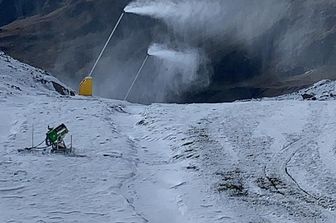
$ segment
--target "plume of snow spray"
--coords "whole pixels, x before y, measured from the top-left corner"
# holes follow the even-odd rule
[[[160,73],[163,74],[158,77],[165,84],[167,88],[177,93],[187,89],[195,84],[199,85],[203,87],[209,83],[209,79],[204,80],[204,77],[199,76],[199,71],[205,62],[199,51],[195,49],[177,50],[169,49],[166,45],[156,44],[152,44],[148,50],[148,54],[155,57],[159,59],[159,64],[161,67]]]
[[[280,63],[281,67],[295,67],[297,63],[297,55],[307,57],[303,50],[308,45],[315,41],[317,35],[327,32],[331,27],[330,23],[321,11],[325,11],[328,6],[336,5],[334,0],[322,0],[318,1],[314,0],[297,1],[289,0],[185,0],[134,0],[125,9],[126,12],[149,16],[164,21],[173,33],[176,41],[176,36],[181,37],[179,41],[187,45],[191,35],[194,40],[202,44],[209,40],[219,48],[228,44],[235,44],[245,47],[249,50],[257,38],[270,33],[274,32],[276,43],[262,46],[267,52],[267,47],[275,47],[274,52],[276,55],[276,63]],[[281,19],[285,25],[287,21],[291,21],[288,27],[280,25],[282,32],[278,33],[278,29],[271,30]],[[269,60],[267,54],[265,60]],[[230,43],[224,40],[229,39]]]
[[[175,11],[174,8],[176,9],[177,5],[177,3],[170,1],[162,2],[164,1],[158,1],[152,0],[154,1],[136,1],[132,2],[127,6],[125,7],[124,11],[128,13],[132,13],[142,15],[151,16],[156,18],[160,18],[170,16],[174,16],[173,12]]]
[[[192,67],[196,68],[199,64],[199,55],[198,51],[194,49],[190,49],[182,51],[181,51],[170,49],[165,45],[156,44],[152,44],[149,48],[148,50],[148,54],[152,56],[156,56],[157,57],[168,60],[168,61],[173,62],[177,64],[180,64],[187,67]]]
[[[135,0],[125,7],[125,12],[148,16],[164,21],[168,26],[178,33],[190,36],[191,33],[203,36],[214,38],[218,40],[222,38],[228,32],[236,35],[241,39],[251,39],[267,30],[284,15],[288,8],[288,0],[279,1],[277,0],[249,0],[251,1],[242,0],[228,1],[220,0]]]

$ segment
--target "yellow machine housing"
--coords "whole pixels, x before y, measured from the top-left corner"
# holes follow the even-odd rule
[[[93,94],[93,78],[89,76],[87,77],[85,77],[80,84],[79,91],[79,95],[84,96],[92,96]]]

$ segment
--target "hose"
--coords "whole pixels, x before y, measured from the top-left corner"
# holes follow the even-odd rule
[[[42,142],[35,146],[22,149],[19,149],[18,152],[28,151],[35,150],[44,150],[51,146],[47,146],[49,145],[43,147],[39,147],[46,141],[44,139]]]

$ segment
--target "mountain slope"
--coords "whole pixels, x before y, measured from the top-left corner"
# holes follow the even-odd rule
[[[0,76],[1,80],[0,87],[0,95],[4,96],[9,95],[29,95],[52,93],[52,91],[59,94],[64,95],[70,95],[74,96],[75,92],[69,88],[47,72],[22,63],[6,55],[0,51]]]
[[[267,21],[273,21],[276,16],[269,12],[276,9],[268,10],[270,0],[266,2],[265,10],[256,3],[244,5],[244,1],[239,1],[232,11],[233,16],[217,23],[215,28],[203,20],[195,27],[186,22],[182,30],[188,30],[184,33],[175,33],[162,22],[145,17],[128,14],[124,19],[97,70],[97,83],[105,86],[97,88],[100,96],[116,98],[123,98],[141,61],[151,43],[168,41],[169,45],[194,47],[204,52],[208,61],[208,69],[200,74],[209,75],[211,81],[208,87],[175,90],[171,88],[164,98],[156,99],[157,91],[149,91],[158,87],[152,81],[161,74],[151,66],[140,79],[132,99],[144,103],[159,101],[188,102],[222,102],[255,97],[276,96],[295,91],[323,79],[335,79],[335,61],[336,49],[334,45],[336,37],[335,19],[336,3],[331,0],[316,1],[312,0],[284,1],[289,5],[283,16],[269,26]],[[26,62],[50,71],[73,87],[88,73],[104,42],[123,9],[130,1],[113,1],[103,0],[99,1],[69,0],[56,1],[44,0],[15,0],[11,1],[5,0],[0,4],[0,18],[10,18],[0,29],[0,48],[9,54]],[[236,22],[227,32],[219,33],[221,42],[207,36],[207,30],[226,30],[226,21]],[[243,15],[237,21],[235,15]],[[187,32],[191,29],[198,32]]]
[[[22,88],[24,93],[17,93],[16,88],[2,87],[0,98],[0,199],[0,222],[161,222],[165,223],[226,222],[336,222],[335,208],[336,192],[335,166],[336,156],[334,135],[336,128],[335,121],[336,101],[301,101],[288,98],[218,104],[193,104],[187,105],[165,104],[155,104],[147,106],[106,99],[62,96],[49,90],[31,78],[42,71],[33,69],[28,72],[22,67],[29,67],[14,61],[9,69],[6,56],[0,56],[0,70],[10,69],[10,83],[7,78],[1,84],[9,83]],[[72,135],[75,155],[50,154],[48,150],[22,153],[17,150],[31,145],[32,129],[34,125],[34,145],[43,140],[48,126],[55,126],[64,122]],[[316,86],[327,89],[333,82],[325,82]],[[70,136],[65,141],[70,144]]]

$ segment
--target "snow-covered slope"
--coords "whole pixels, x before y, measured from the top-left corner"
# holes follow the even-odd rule
[[[9,95],[25,95],[27,94],[32,95],[50,93],[54,92],[59,94],[66,95],[74,95],[74,91],[70,89],[58,80],[46,72],[42,70],[32,67],[26,64],[20,62],[6,55],[0,51],[0,96]]]
[[[319,82],[308,88],[300,90],[300,91],[290,94],[278,97],[278,99],[289,100],[287,99],[302,100],[318,100],[322,101],[327,100],[335,100],[336,98],[336,81],[327,80],[323,80]]]
[[[54,93],[34,79],[35,71],[29,71],[11,64],[13,71],[1,83],[0,108],[0,222],[142,222],[165,223],[280,222],[336,222],[336,148],[336,117],[336,101],[305,101],[286,99],[278,99],[220,104],[202,104],[180,105],[155,104],[146,106],[99,98],[65,97]],[[43,140],[48,125],[53,126],[62,123],[67,125],[73,138],[76,156],[57,155],[46,152],[20,153],[17,150],[31,145],[32,126],[34,126],[34,145]],[[21,88],[25,93],[10,87],[7,83]],[[7,69],[8,63],[2,62],[0,70]],[[65,141],[70,142],[69,136]]]

